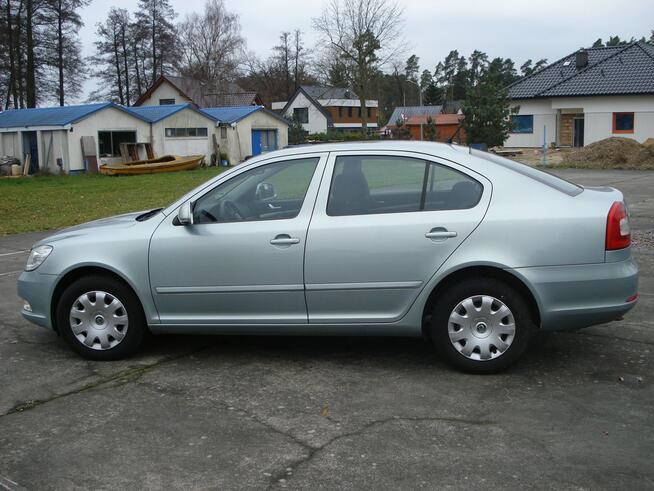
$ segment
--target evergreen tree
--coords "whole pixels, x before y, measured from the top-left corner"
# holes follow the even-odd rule
[[[436,141],[437,135],[436,126],[434,121],[431,116],[429,116],[424,127],[423,132],[423,136],[425,140],[430,141]]]
[[[463,125],[469,143],[484,143],[490,147],[503,145],[511,129],[510,116],[518,112],[518,108],[511,108],[506,87],[507,71],[507,64],[504,60],[497,58],[489,63],[482,73],[476,85],[468,89],[462,108],[465,117]]]
[[[172,22],[177,15],[168,0],[139,0],[139,8],[135,15],[137,24],[142,36],[148,40],[148,50],[147,67],[150,73],[150,85],[173,64],[176,56],[175,41],[175,28]]]

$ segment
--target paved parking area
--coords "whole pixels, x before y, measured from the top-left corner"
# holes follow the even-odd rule
[[[154,337],[140,355],[127,361],[102,363],[85,361],[70,352],[54,333],[29,324],[19,316],[15,282],[26,258],[25,250],[42,234],[0,237],[0,489],[63,489],[96,488],[136,489],[197,487],[223,489],[282,487],[295,489],[536,488],[567,489],[652,489],[654,485],[654,363],[654,251],[645,241],[654,228],[654,172],[564,170],[556,173],[586,185],[615,185],[627,195],[639,248],[635,253],[641,269],[641,301],[623,321],[542,338],[524,360],[511,370],[498,376],[470,376],[453,371],[434,356],[427,343],[417,339],[344,338]]]

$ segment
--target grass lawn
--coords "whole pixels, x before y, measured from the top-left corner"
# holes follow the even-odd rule
[[[49,176],[14,179],[0,179],[0,207],[2,215],[0,219],[0,235],[34,231],[56,229],[108,216],[165,206],[196,186],[222,172],[226,168],[212,167],[182,172],[133,176],[105,176],[101,175]]]

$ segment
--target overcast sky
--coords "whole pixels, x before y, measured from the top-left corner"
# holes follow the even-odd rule
[[[551,62],[583,46],[589,46],[597,37],[607,38],[612,35],[629,38],[647,36],[654,27],[653,0],[597,0],[591,1],[569,0],[514,0],[492,1],[398,0],[404,7],[404,30],[409,54],[416,53],[420,58],[421,70],[427,68],[433,71],[436,64],[454,48],[467,57],[475,48],[484,51],[491,57],[499,56],[512,58],[518,67],[527,59],[547,58]],[[299,28],[304,32],[309,47],[316,42],[316,36],[311,27],[311,18],[319,14],[324,2],[320,0],[226,0],[227,8],[239,15],[243,34],[247,41],[248,49],[261,56],[269,55],[281,31]],[[94,0],[81,14],[85,24],[81,32],[85,55],[92,55],[96,23],[103,21],[111,5],[133,11],[137,9],[138,0],[118,0],[108,1]],[[202,10],[205,0],[170,0],[180,19],[189,12]]]

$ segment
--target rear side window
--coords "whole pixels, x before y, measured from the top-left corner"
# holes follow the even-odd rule
[[[383,156],[340,156],[336,161],[326,213],[331,216],[337,216],[461,209],[473,207],[479,202],[483,191],[481,184],[464,174],[445,166],[414,158]]]
[[[552,174],[500,156],[486,152],[470,148],[470,154],[514,171],[571,196],[575,196],[579,194],[583,191],[582,187]]]

